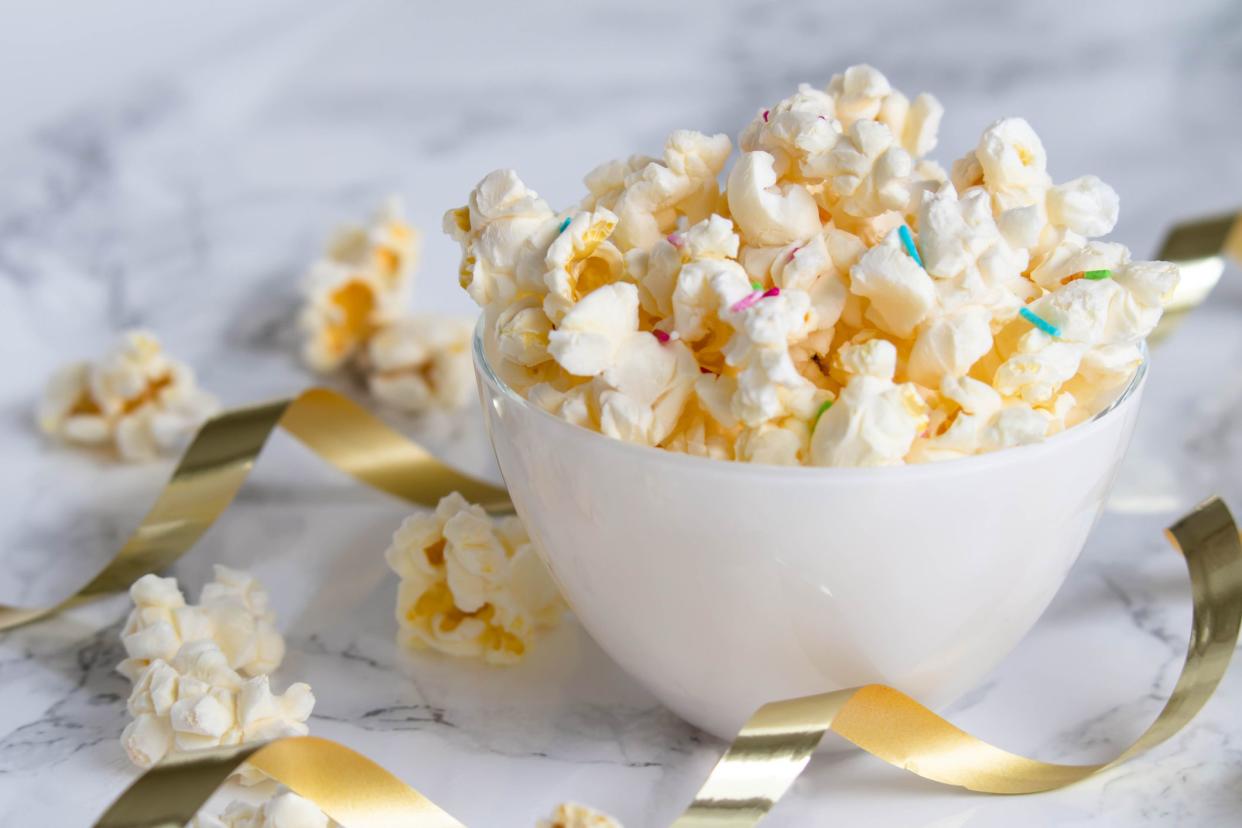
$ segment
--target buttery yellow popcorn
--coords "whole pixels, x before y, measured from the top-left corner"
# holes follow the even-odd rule
[[[1103,239],[1117,222],[1119,199],[1111,187],[1092,175],[1057,184],[1048,169],[1048,153],[1031,125],[1019,117],[989,124],[974,147],[946,170],[925,155],[935,147],[944,107],[928,93],[907,97],[873,66],[852,66],[819,89],[803,84],[792,96],[760,110],[739,136],[740,154],[727,172],[728,139],[679,129],[666,142],[662,160],[640,156],[601,165],[586,176],[587,197],[570,210],[557,214],[510,170],[483,178],[466,205],[445,215],[445,227],[462,244],[463,283],[485,311],[484,341],[497,374],[540,407],[575,424],[626,441],[708,457],[758,463],[863,466],[944,460],[1035,442],[1090,418],[1113,402],[1142,362],[1142,342],[1155,326],[1179,275],[1172,264],[1131,262],[1128,249]]]
[[[401,643],[414,648],[428,647],[450,655],[475,658],[501,665],[516,663],[527,651],[537,630],[556,623],[564,609],[562,600],[532,546],[520,521],[515,517],[494,520],[481,509],[454,492],[442,499],[433,513],[412,515],[401,524],[384,556],[400,580],[396,612]]]
[[[306,281],[306,301],[300,321],[306,336],[303,352],[307,364],[316,371],[325,372],[335,370],[358,353],[378,330],[401,314],[410,294],[417,259],[418,233],[405,221],[401,201],[393,195],[387,201],[369,226],[344,228],[336,233],[322,259],[311,268]]]
[[[577,803],[563,803],[557,806],[550,819],[539,820],[536,828],[622,828],[620,823],[608,815]]]
[[[178,451],[219,407],[215,398],[198,387],[191,368],[165,355],[154,335],[144,331],[128,331],[99,362],[75,362],[57,371],[48,383],[36,417],[41,431],[70,443],[89,445],[111,444],[123,460],[143,461]]]

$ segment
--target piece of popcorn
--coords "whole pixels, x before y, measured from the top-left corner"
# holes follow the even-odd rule
[[[888,127],[875,121],[859,120],[849,127],[842,138],[827,156],[826,173],[833,192],[838,198],[841,209],[848,215],[863,218],[878,216],[892,210],[903,210],[910,201],[913,183],[913,162],[910,154],[897,143]]]
[[[848,67],[844,73],[833,75],[827,87],[827,92],[835,101],[835,113],[843,128],[848,129],[859,120],[874,120],[879,115],[884,102],[893,90],[887,78],[875,68],[865,63]]]
[[[1047,156],[1041,141],[1028,122],[1021,118],[1005,118],[995,122],[984,131],[976,148],[975,153],[984,185],[992,196],[997,209],[1003,210],[1043,201],[1051,183],[1047,170]]]
[[[368,346],[368,388],[382,402],[409,413],[420,413],[433,409],[453,410],[463,407],[474,396],[474,370],[470,351],[473,328],[471,320],[428,315],[417,315],[404,318],[384,328],[372,338]]]
[[[620,351],[629,338],[638,333],[638,291],[634,285],[627,283],[605,284],[584,297],[564,316],[556,329],[548,334],[548,352],[565,371],[574,376],[589,377],[600,374],[614,364]]]
[[[321,811],[314,803],[282,787],[267,800],[258,804],[239,801],[231,802],[219,815],[198,814],[186,828],[338,828],[338,824]]]
[[[369,226],[344,227],[334,235],[323,258],[313,265],[306,279],[304,291],[306,299],[300,319],[306,337],[303,348],[304,359],[312,369],[322,372],[335,370],[359,352],[378,329],[397,315],[409,298],[417,257],[418,233],[404,220],[404,209],[399,198],[391,195]]]
[[[549,819],[542,819],[538,821],[537,828],[622,828],[621,824],[616,820],[608,815],[580,804],[569,802],[558,805]]]
[[[729,174],[727,189],[729,210],[747,243],[759,246],[781,245],[808,239],[821,231],[818,206],[809,191],[799,184],[778,185],[773,156],[762,151],[744,153]]]
[[[773,156],[776,175],[781,181],[809,181],[823,178],[815,172],[823,166],[823,156],[839,141],[840,127],[835,118],[835,102],[832,96],[803,83],[794,95],[763,111],[744,130],[738,143],[744,152],[764,151]]]
[[[811,438],[811,460],[816,465],[845,466],[876,466],[900,464],[918,435],[922,432],[928,421],[928,408],[911,383],[893,384],[891,367],[895,366],[896,351],[892,344],[882,340],[873,340],[868,349],[873,352],[859,362],[859,368],[866,366],[868,372],[861,371],[853,376],[832,405],[819,419]]]
[[[121,632],[121,640],[128,656],[116,668],[132,682],[139,681],[144,671],[155,661],[171,661],[186,643],[211,640],[221,649],[231,667],[248,676],[257,676],[273,672],[283,659],[285,647],[283,638],[275,626],[275,613],[269,608],[267,592],[254,578],[243,572],[216,564],[214,580],[203,588],[198,605],[187,605],[175,578],[161,578],[152,574],[143,576],[131,586],[130,593],[134,606]]]
[[[734,456],[738,461],[776,465],[802,465],[809,459],[811,430],[808,422],[796,417],[787,417],[780,420],[764,422],[757,426],[744,428],[735,442]]]
[[[513,664],[525,654],[537,629],[555,623],[563,611],[563,604],[517,517],[494,521],[479,507],[470,504],[456,492],[442,499],[433,513],[410,516],[398,529],[384,557],[401,580],[398,592],[397,615],[402,643],[415,648],[429,647],[454,656],[480,658],[491,664]]]
[[[931,319],[919,329],[911,352],[907,372],[911,380],[929,388],[938,388],[943,376],[961,377],[968,373],[972,366],[991,350],[993,342],[989,313],[980,306],[968,306],[948,315]]]
[[[868,250],[850,270],[850,289],[852,293],[870,300],[866,318],[881,330],[904,339],[912,337],[915,329],[931,312],[936,302],[935,287],[929,274],[909,256],[901,245],[898,233],[894,231],[879,245]]]
[[[888,127],[902,148],[914,158],[919,158],[931,152],[936,146],[939,127],[944,113],[943,105],[932,95],[925,93],[919,94],[912,102],[901,93],[894,90],[883,102],[877,119]]]
[[[1047,195],[1047,212],[1050,223],[1065,227],[1082,236],[1089,238],[1103,236],[1112,231],[1116,224],[1119,212],[1119,197],[1112,188],[1095,176],[1087,175],[1051,188]]]
[[[680,341],[662,342],[652,334],[638,333],[622,348],[618,358],[597,380],[599,430],[608,436],[645,445],[658,445],[670,435],[680,419],[700,375],[698,363],[690,349]]]
[[[617,217],[604,207],[592,212],[577,213],[548,247],[545,260],[546,271],[544,277],[547,292],[543,307],[550,320],[558,325],[583,297],[604,286],[619,281],[625,271],[621,252],[608,239],[617,224]]]
[[[282,695],[273,694],[266,674],[245,679],[230,667],[226,655],[213,640],[201,640],[184,643],[171,662],[155,659],[135,684],[127,705],[133,719],[122,732],[121,742],[132,762],[141,767],[151,767],[166,756],[213,747],[234,745],[308,733],[306,723],[315,702],[307,684],[293,684]]]
[[[445,232],[460,244],[462,252],[458,281],[481,308],[509,301],[518,293],[518,272],[522,259],[537,256],[536,251],[544,249],[557,227],[556,217],[547,204],[511,170],[496,170],[484,177],[470,194],[467,205],[446,212],[443,223]]]
[[[128,461],[145,461],[180,450],[203,423],[219,409],[215,398],[198,387],[192,369],[164,354],[157,339],[148,332],[135,330],[124,333],[118,343],[97,362],[76,362],[59,369],[49,381],[37,412],[37,422],[43,432],[66,442],[84,445],[112,444],[121,458]]]
[[[592,196],[583,204],[590,209],[607,208],[617,215],[617,226],[612,240],[622,252],[638,248],[645,249],[675,229],[679,218],[684,218],[688,224],[696,223],[713,212],[718,195],[717,178],[730,152],[731,144],[727,136],[720,134],[711,136],[688,130],[678,130],[671,134],[665,144],[663,160],[631,159],[620,186],[607,186],[616,180],[618,167],[615,162],[588,174],[588,186],[592,187]]]

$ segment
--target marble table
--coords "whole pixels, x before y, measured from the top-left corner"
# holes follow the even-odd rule
[[[434,14],[404,3],[283,4],[200,25],[122,4],[121,17],[83,11],[107,39],[77,36],[82,50],[42,59],[43,43],[17,43],[31,61],[25,98],[64,102],[27,123],[7,122],[0,157],[0,597],[62,590],[115,550],[159,489],[170,464],[130,467],[45,444],[31,425],[31,408],[50,369],[64,360],[93,354],[126,326],[149,326],[229,405],[280,396],[313,382],[296,359],[295,312],[299,277],[334,223],[366,214],[388,191],[403,193],[426,240],[416,304],[427,311],[472,312],[454,283],[455,245],[439,234],[439,219],[488,169],[511,165],[555,204],[568,202],[593,163],[638,150],[652,152],[672,127],[730,131],[803,80],[820,83],[849,63],[870,60],[908,92],[935,91],[949,108],[937,157],[952,161],[993,117],[1022,112],[1043,136],[1058,180],[1092,171],[1114,184],[1124,202],[1117,238],[1149,256],[1169,220],[1240,206],[1242,110],[1235,106],[1242,18],[1230,0],[1191,0],[1158,11],[1113,1],[1051,11],[1037,5],[872,3],[827,11],[826,3],[438,5]],[[612,813],[630,827],[667,825],[706,775],[723,745],[677,720],[606,657],[570,618],[517,667],[501,670],[397,650],[391,613],[396,587],[379,554],[408,507],[349,483],[285,437],[276,437],[238,501],[174,571],[194,593],[217,562],[250,568],[271,587],[290,650],[275,683],[308,680],[318,696],[311,732],[342,741],[379,761],[471,826],[527,826],[562,799],[577,799]],[[1213,298],[1154,352],[1145,410],[1107,511],[1048,614],[997,671],[947,711],[954,722],[1014,750],[1066,762],[1111,756],[1155,716],[1179,669],[1189,625],[1188,586],[1160,528],[1213,492],[1242,510],[1242,277],[1232,270]],[[1121,824],[1222,825],[1242,809],[1242,669],[1235,668],[1195,725],[1158,750],[1102,777],[1054,794],[997,799],[937,787],[856,753],[818,757],[765,824],[949,826]],[[117,595],[0,637],[0,825],[87,825],[136,774],[118,744],[129,685],[114,671],[127,599]],[[495,475],[477,414],[459,420],[394,421],[464,468]],[[52,35],[53,21],[19,19],[17,30]]]

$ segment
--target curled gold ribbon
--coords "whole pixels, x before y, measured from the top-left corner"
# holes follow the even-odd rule
[[[191,441],[165,488],[124,546],[92,580],[67,598],[48,607],[0,606],[0,630],[15,627],[100,595],[126,589],[141,575],[166,568],[197,541],[234,498],[272,432],[279,426],[329,463],[367,485],[416,504],[431,506],[452,490],[494,512],[511,509],[506,490],[456,471],[352,401],[331,390],[313,387],[294,398],[227,411],[207,421]]]
[[[1177,327],[1189,311],[1203,302],[1222,276],[1229,259],[1242,267],[1242,212],[1228,214],[1187,221],[1173,226],[1165,236],[1156,255],[1157,259],[1179,265],[1180,277],[1178,286],[1165,305],[1165,311],[1158,326],[1148,338],[1153,343],[1165,338]]]
[[[1167,533],[1186,561],[1192,585],[1193,615],[1188,653],[1176,686],[1154,723],[1128,748],[1109,763],[1070,765],[1041,762],[1002,750],[965,733],[909,697],[889,687],[873,685],[767,704],[751,717],[673,828],[746,828],[759,822],[801,773],[825,732],[832,730],[885,762],[935,781],[989,794],[1023,794],[1057,789],[1101,773],[1165,741],[1186,725],[1210,698],[1228,667],[1242,624],[1242,540],[1232,516],[1222,502],[1213,498],[1179,521]],[[311,801],[347,828],[400,825],[404,828],[459,828],[462,824],[368,759],[327,740],[299,737],[221,753],[210,753],[150,770],[125,792],[96,824],[97,828],[148,828],[183,825],[244,760]]]

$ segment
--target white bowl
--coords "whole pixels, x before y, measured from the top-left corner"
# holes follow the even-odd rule
[[[514,504],[578,619],[604,650],[678,715],[720,738],[730,739],[757,706],[769,701],[871,683],[889,684],[936,708],[950,703],[996,666],[1034,624],[1062,583],[1099,514],[1132,431],[1141,396],[1146,364],[1109,410],[1042,443],[948,462],[873,469],[777,467],[710,460],[617,441],[568,423],[537,408],[504,384],[490,368],[481,336],[475,335],[475,363],[491,441]]]

